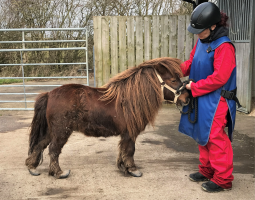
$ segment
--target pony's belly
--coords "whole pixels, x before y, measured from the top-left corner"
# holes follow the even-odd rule
[[[120,132],[114,127],[116,126],[109,127],[105,127],[105,126],[93,123],[89,123],[84,126],[85,127],[80,127],[78,131],[82,132],[87,136],[99,137],[103,137],[116,136],[120,134]]]
[[[85,115],[77,121],[77,126],[78,130],[88,136],[99,137],[103,137],[116,136],[121,134],[121,132],[118,127],[119,122],[114,119],[113,118],[111,115],[105,115],[104,112],[95,112],[95,111],[91,113],[86,115]]]

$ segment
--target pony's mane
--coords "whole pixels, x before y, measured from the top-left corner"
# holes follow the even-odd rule
[[[148,123],[153,124],[156,115],[163,101],[160,83],[155,73],[155,67],[163,67],[173,76],[176,74],[181,77],[183,76],[182,72],[180,68],[181,60],[173,58],[166,57],[164,58],[159,58],[147,61],[143,63],[136,67],[131,68],[120,73],[114,77],[105,85],[103,87],[108,88],[101,97],[100,100],[103,101],[109,101],[116,100],[116,110],[122,108],[130,137],[135,141],[139,133],[144,130],[144,129]]]

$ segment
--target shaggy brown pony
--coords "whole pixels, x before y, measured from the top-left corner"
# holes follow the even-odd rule
[[[115,136],[120,135],[121,139],[119,145],[119,154],[117,160],[117,166],[123,171],[139,177],[143,174],[138,171],[135,165],[133,157],[135,152],[135,142],[137,137],[145,128],[148,123],[153,124],[154,120],[163,101],[163,97],[167,100],[174,100],[174,93],[164,88],[164,94],[162,94],[160,82],[156,75],[155,70],[167,85],[175,89],[179,88],[183,84],[180,80],[182,73],[179,66],[182,61],[172,58],[158,58],[143,63],[138,66],[127,70],[114,77],[105,85],[101,88],[94,88],[77,84],[72,84],[64,85],[46,93],[40,94],[37,98],[34,108],[34,113],[29,140],[29,155],[25,163],[32,175],[40,175],[35,170],[41,160],[43,151],[49,144],[49,153],[50,159],[49,174],[59,178],[66,178],[71,171],[63,172],[59,165],[59,156],[64,145],[73,131],[78,131],[83,133],[88,136],[101,137]],[[188,100],[188,92],[184,90],[176,103],[186,103]]]

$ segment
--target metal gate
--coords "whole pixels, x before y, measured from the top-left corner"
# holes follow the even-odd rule
[[[20,87],[24,88],[22,93],[14,93],[8,92],[0,93],[0,96],[5,96],[12,97],[12,95],[22,95],[25,99],[16,101],[12,100],[0,100],[0,110],[33,110],[33,108],[28,108],[27,103],[32,103],[36,101],[32,100],[27,100],[27,95],[36,95],[40,93],[30,93],[26,92],[26,88],[31,87],[53,87],[51,88],[57,87],[62,85],[31,85],[25,83],[25,79],[72,79],[76,78],[83,79],[87,79],[87,84],[83,85],[89,85],[88,58],[88,34],[86,28],[32,28],[30,29],[0,29],[1,32],[21,32],[22,36],[22,41],[0,41],[0,44],[8,44],[13,43],[22,44],[23,49],[0,49],[0,52],[20,52],[20,59],[21,63],[5,64],[0,64],[0,66],[21,66],[22,72],[22,77],[0,77],[0,79],[20,79],[23,81],[21,85],[20,84],[4,85],[0,85],[0,88]],[[23,63],[23,52],[40,51],[66,51],[70,50],[84,50],[85,52],[86,62],[82,62],[76,63],[78,62],[68,63]],[[85,76],[69,76],[47,77],[29,77],[25,76],[24,71],[24,66],[45,66],[48,65],[82,65],[86,68],[80,69],[87,73]],[[37,40],[29,41],[25,40],[25,32],[31,32],[34,31],[85,31],[85,39],[79,40]],[[53,48],[26,48],[25,45],[27,43],[61,43],[63,42],[67,43],[72,42],[84,44],[77,47]],[[6,108],[1,107],[1,103],[24,103],[24,108],[12,108],[14,107]]]
[[[254,21],[255,13],[255,0],[218,0],[217,3],[220,9],[226,13],[230,17],[229,30],[229,37],[233,42],[236,48],[237,70],[237,95],[243,108],[237,110],[247,113],[251,112],[252,92],[252,78],[254,81],[255,71],[251,71],[255,66],[254,49],[255,41],[254,37],[255,25]]]

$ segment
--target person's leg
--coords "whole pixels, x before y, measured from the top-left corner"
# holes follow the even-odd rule
[[[207,145],[203,146],[199,145],[200,156],[199,159],[201,164],[199,166],[199,173],[200,173],[209,179],[211,179],[213,176],[214,172],[212,168],[211,169],[211,165],[209,159],[209,150]]]
[[[216,112],[215,115],[211,129],[211,131],[208,144],[207,144],[209,151],[209,159],[211,167],[214,172],[213,176],[210,180],[215,183],[219,186],[225,189],[228,189],[232,187],[232,182],[234,178],[232,174],[233,168],[233,152],[230,140],[224,130],[224,129],[226,125],[227,121],[226,117],[228,112],[228,108],[226,100],[225,100],[222,96]]]
[[[199,172],[193,173],[189,175],[189,179],[192,181],[197,182],[207,181],[213,177],[213,175],[214,171],[211,168],[210,162],[209,159],[209,150],[206,144],[205,146],[198,145],[200,153],[199,159],[201,164],[199,166]]]

